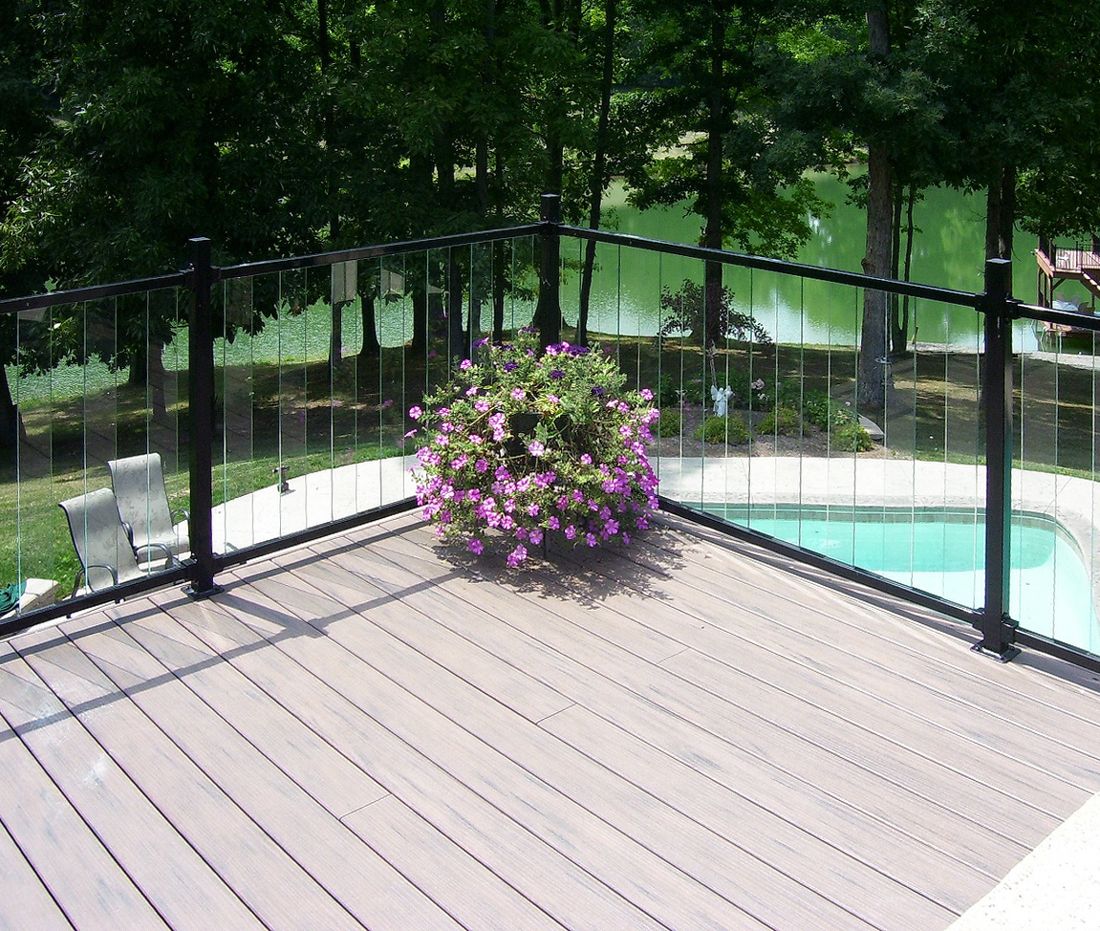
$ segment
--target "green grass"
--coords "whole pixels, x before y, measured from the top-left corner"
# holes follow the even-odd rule
[[[254,340],[242,336],[219,352],[216,388],[219,410],[228,409],[228,423],[216,422],[214,504],[272,485],[276,466],[288,464],[291,476],[399,453],[402,434],[412,426],[402,413],[448,376],[445,352],[384,347],[381,359],[359,370],[351,357],[333,374],[328,367],[327,307],[319,305],[304,314],[287,318]],[[49,376],[20,380],[20,400],[29,442],[21,447],[18,483],[14,460],[0,461],[0,511],[18,532],[0,535],[0,585],[28,576],[59,579],[63,591],[74,579],[77,563],[59,501],[109,483],[105,460],[153,449],[165,456],[166,480],[173,508],[188,506],[187,378],[178,353],[168,354],[163,409],[153,412],[144,386],[128,386],[125,372],[110,372],[103,363],[59,369]],[[964,463],[984,462],[975,356],[931,354],[894,369],[895,403],[884,420],[890,449],[896,456]],[[1098,451],[1093,404],[1095,373],[1038,359],[1016,359],[1017,412],[1016,460],[1025,468],[1094,479]],[[735,344],[720,351],[714,361],[722,383],[729,372],[746,384],[764,378],[769,396],[809,417],[807,400],[827,418],[854,395],[855,349],[775,346],[768,353]],[[710,385],[709,361],[699,348],[642,337],[602,340],[616,349],[631,388],[650,387],[673,399],[685,386],[694,397]],[[675,430],[674,417],[667,416],[659,430]],[[222,466],[222,428],[230,439]],[[344,331],[348,353],[359,344]],[[345,312],[344,320],[358,326],[358,314]]]

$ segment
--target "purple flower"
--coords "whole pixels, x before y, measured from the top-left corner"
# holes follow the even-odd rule
[[[543,530],[537,528],[530,530],[529,539],[533,546],[541,544],[543,537]]]
[[[528,446],[528,452],[533,456],[537,457],[542,456],[545,452],[545,446],[537,440],[533,440]]]
[[[473,364],[470,359],[463,359],[460,363],[460,369],[465,371],[471,368]]]
[[[548,520],[548,525],[550,529],[556,530],[560,528],[560,522],[557,516],[551,516]]]
[[[574,525],[568,525],[565,530],[564,533],[567,539],[572,540],[576,538],[577,534],[577,531]]]
[[[468,549],[477,555],[481,555],[484,548],[482,541],[476,537],[471,537],[468,543]]]
[[[588,547],[594,547],[597,545],[597,541],[596,536],[590,532],[585,534],[586,543]]]
[[[511,395],[512,399],[517,401],[521,401],[525,398],[525,393],[522,388],[516,387],[511,391]]]
[[[552,380],[560,380],[564,378],[564,372],[559,369],[554,369],[549,373]]]
[[[584,453],[580,458],[581,464],[586,465],[591,465],[593,461],[591,455]]]
[[[519,368],[519,364],[513,360],[509,360],[504,363],[502,367],[504,372],[512,372]]]
[[[414,406],[410,408],[408,413],[410,418],[417,420],[421,418],[423,414],[422,409],[418,406]]]
[[[475,464],[475,468],[479,473],[483,473],[487,471],[489,467],[489,463],[483,458],[479,458]]]
[[[527,550],[521,543],[508,555],[507,560],[508,565],[515,568],[527,558]]]

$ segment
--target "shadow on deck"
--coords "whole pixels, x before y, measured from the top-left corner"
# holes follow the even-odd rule
[[[627,551],[556,551],[523,572],[441,551],[416,517],[403,516],[244,566],[224,576],[225,593],[197,603],[170,589],[0,643],[0,752],[7,785],[0,799],[0,925],[42,928],[593,928],[944,928],[1100,788],[1096,677],[1036,655],[1003,666],[968,651],[973,631],[667,517]]]

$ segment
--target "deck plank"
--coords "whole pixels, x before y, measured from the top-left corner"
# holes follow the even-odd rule
[[[101,764],[125,769],[144,795],[191,845],[248,907],[253,915],[227,922],[226,927],[255,927],[259,921],[271,928],[297,929],[318,920],[333,928],[358,928],[358,923],[237,806],[235,802],[175,744],[72,642],[55,640],[29,659],[66,703],[80,708],[80,720],[103,748]],[[221,881],[189,881],[184,877],[155,877],[147,883],[149,893],[178,897],[182,922],[202,919],[202,901],[215,899]],[[122,806],[106,824],[130,830],[140,838],[146,833],[155,840],[157,816],[131,817]],[[155,846],[123,861],[130,871],[145,867],[156,869],[166,861]],[[157,693],[163,682],[148,679],[140,684],[146,695]],[[113,624],[82,638],[82,646],[107,635]],[[141,811],[131,803],[131,811]]]
[[[293,780],[298,786],[337,818],[377,801],[387,794],[383,788],[318,736],[291,713],[258,689],[220,656],[166,613],[158,612],[154,615],[129,619],[125,628],[128,633],[239,733]]]
[[[1011,726],[982,729],[983,718],[974,715],[964,716],[960,704],[904,678],[890,667],[890,656],[871,659],[847,654],[823,640],[812,641],[803,632],[812,618],[820,621],[822,615],[798,606],[785,606],[773,591],[767,597],[742,587],[706,591],[706,578],[687,570],[666,581],[667,591],[682,598],[691,595],[690,611],[709,627],[692,635],[694,648],[718,657],[726,665],[756,677],[764,689],[763,701],[791,699],[806,705],[805,714],[830,713],[852,722],[852,710],[873,722],[877,736],[911,750],[920,746],[935,748],[937,765],[949,767],[1058,818],[1079,807],[1088,793],[1081,790],[1100,776],[1100,759],[1090,753],[1069,747],[1055,757],[1063,763],[1060,773],[1049,773],[1041,763],[1021,759],[1030,754],[1037,762],[1049,758],[1054,744],[1038,734],[1025,743],[1019,730]],[[782,671],[790,666],[796,674],[797,697],[767,690],[770,683],[783,684]],[[612,560],[607,562],[613,572],[623,572]],[[798,708],[783,717],[799,718]],[[877,707],[881,712],[868,716],[864,712]]]
[[[560,931],[564,926],[491,871],[468,855],[466,851],[394,796],[388,796],[344,817],[343,821],[364,840],[392,862],[400,863],[412,881],[434,898],[448,903],[448,908],[465,927],[488,931]]]
[[[401,649],[386,625],[377,633],[362,624],[328,627],[328,633],[351,651],[385,672],[412,694],[454,720],[463,722],[466,730],[555,789],[585,806],[622,832],[642,843],[764,921],[800,916],[802,921],[827,921],[831,927],[865,926],[833,907],[827,899],[780,876],[763,860],[757,860],[717,833],[712,825],[704,828],[617,776],[614,772],[524,726],[445,669],[431,667],[428,660],[409,649]],[[887,882],[877,886],[874,878],[861,884],[860,897],[890,900],[892,891]],[[779,826],[770,822],[758,828],[760,834],[779,847],[773,835]],[[653,838],[673,838],[673,843],[664,847]],[[404,618],[417,613],[405,608]],[[719,874],[714,872],[714,864],[722,864]]]
[[[805,782],[807,791],[823,790],[851,805],[854,810],[871,810],[880,822],[895,823],[898,830],[922,824],[943,824],[944,813],[925,799],[886,782],[857,763],[839,769],[836,761],[815,751],[815,746],[780,729],[751,732],[747,718],[714,696],[704,695],[693,701],[676,701],[669,710],[735,745],[740,745],[759,764],[777,769],[772,757],[777,741],[790,748],[791,774]],[[581,702],[599,707],[599,698],[586,699],[575,690],[586,687],[586,678],[578,677],[571,664],[560,660],[573,649],[586,665],[596,664],[624,687],[618,699],[600,713],[618,715],[623,708],[649,709],[653,702],[668,704],[668,700],[644,678],[633,689],[627,671],[636,669],[639,677],[648,677],[648,671],[628,658],[621,657],[609,644],[558,626],[571,612],[571,603],[554,604],[550,609],[532,600],[525,611],[508,613],[504,619],[533,640],[541,638],[549,647],[536,666],[557,688]],[[466,609],[453,606],[453,601],[482,596],[471,591],[465,594],[455,587],[432,608],[445,622],[463,625],[471,637],[486,637],[484,629],[467,623]],[[1011,843],[1001,834],[992,832],[961,814],[958,821],[986,840],[978,856]],[[664,615],[654,600],[645,601],[647,617],[660,620]],[[737,721],[737,728],[722,728],[726,720]],[[511,649],[507,639],[494,649]],[[490,582],[498,581],[496,577],[486,573]],[[494,634],[505,637],[501,629]]]
[[[204,640],[209,631],[231,643],[272,643],[276,650],[238,652],[231,660],[242,672],[285,705],[297,707],[314,730],[364,768],[376,780],[512,887],[522,890],[539,907],[570,929],[636,929],[654,931],[660,927],[655,921],[517,823],[375,721],[353,701],[321,679],[296,658],[295,638],[287,635],[294,627],[279,608],[247,595],[242,586],[232,585],[215,604],[192,604],[179,608],[175,617]],[[296,639],[307,642],[313,635],[312,628]]]
[[[622,897],[637,904],[657,920],[671,927],[723,928],[764,927],[759,922],[705,884],[685,873],[512,761],[493,746],[480,741],[389,678],[352,664],[333,651],[336,647],[328,637],[299,637],[282,641],[281,648],[297,647],[299,661],[323,673],[324,679],[425,756],[589,873],[597,875]],[[457,703],[460,694],[447,688],[452,682],[438,675],[429,678],[442,703]],[[321,601],[313,618],[330,630],[335,624],[333,617],[342,614]],[[300,598],[295,608],[309,615],[313,598]],[[774,902],[771,907],[782,907],[786,902]]]
[[[0,931],[23,931],[28,928],[40,929],[40,931],[71,931],[72,926],[35,871],[4,826],[0,823],[0,880]]]
[[[1004,666],[970,654],[971,630],[665,515],[629,549],[555,550],[519,571],[439,547],[418,517],[409,513],[223,572],[225,591],[199,602],[166,588],[0,645],[0,760],[8,789],[0,795],[0,926],[107,927],[425,927],[585,929],[756,928],[940,929],[978,899],[1081,799],[1100,789],[1100,728],[1097,679],[1039,656]],[[105,787],[80,781],[89,773],[107,774]]]
[[[327,895],[313,895],[316,911],[310,921],[326,927],[354,927],[353,917],[366,928],[401,931],[410,927],[452,929],[456,922],[408,883],[389,865],[249,743],[132,638],[126,628],[116,628],[81,640],[80,647],[93,663],[135,702],[198,767],[215,776],[220,787]],[[266,862],[260,860],[253,868],[266,869]],[[158,682],[157,688],[148,689],[148,682]]]

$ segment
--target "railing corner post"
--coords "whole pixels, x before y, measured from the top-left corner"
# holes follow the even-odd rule
[[[982,310],[984,314],[985,364],[982,375],[985,404],[986,497],[985,518],[985,597],[981,623],[982,640],[974,646],[975,651],[996,656],[1004,663],[1013,659],[1020,651],[1013,645],[1015,626],[1009,617],[1011,520],[1012,510],[1011,480],[1013,424],[1012,419],[1012,365],[1011,260],[987,259]]]
[[[190,446],[190,501],[189,532],[192,563],[190,594],[197,598],[207,597],[220,590],[214,581],[214,562],[212,536],[212,450],[214,435],[214,372],[211,291],[214,277],[211,256],[211,241],[207,238],[194,238],[189,241],[190,253],[189,285],[193,296],[189,326],[189,350],[188,375]]]
[[[560,195],[548,193],[541,196],[541,219],[542,223],[539,292],[535,316],[535,324],[540,332],[540,341],[543,349],[560,341],[561,321],[560,292],[560,234],[561,210]]]

